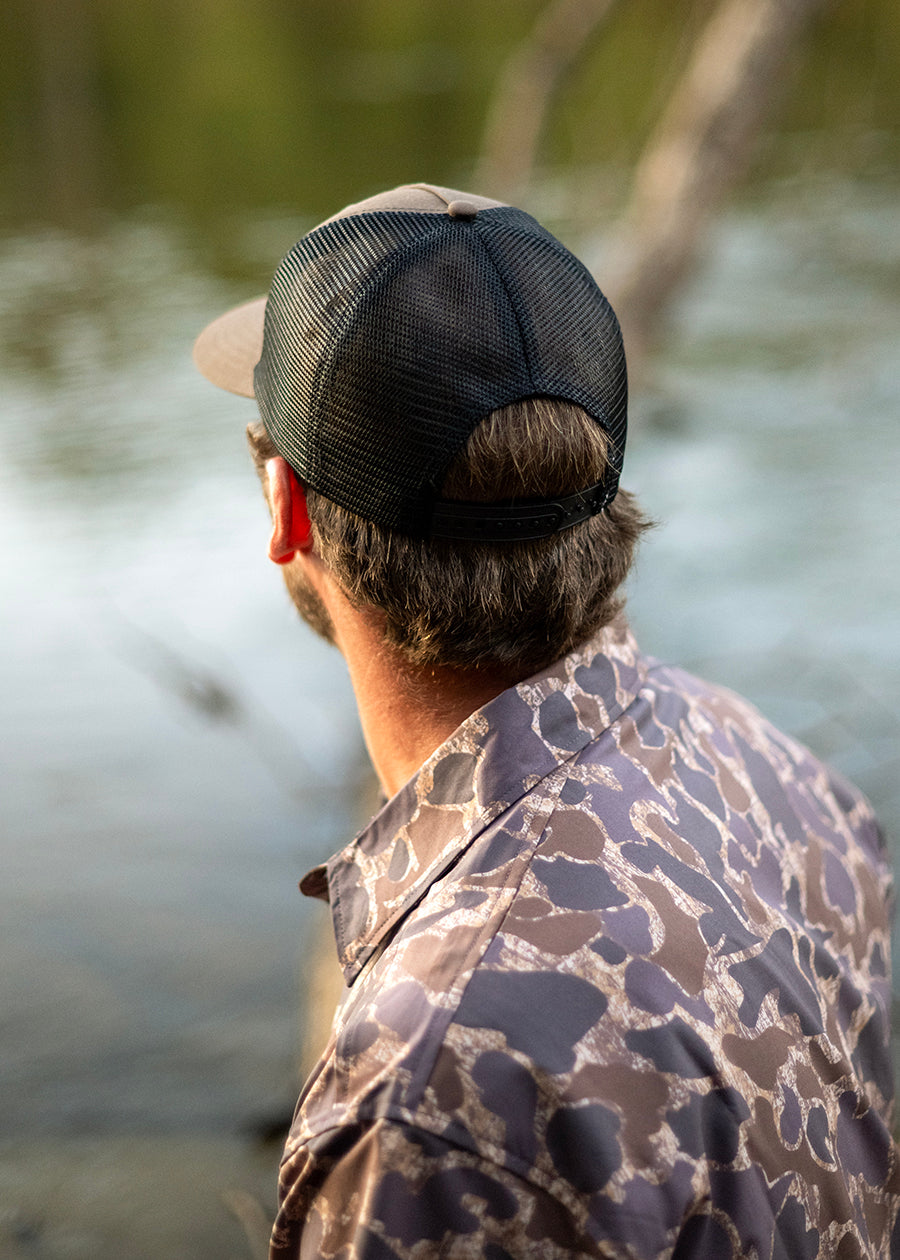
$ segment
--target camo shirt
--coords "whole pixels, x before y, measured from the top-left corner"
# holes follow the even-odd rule
[[[329,896],[346,988],[330,1043],[303,1091],[282,1164],[271,1259],[483,1257],[490,1260],[584,1256],[710,1260],[887,1257],[899,1243],[900,1162],[890,1134],[888,871],[878,829],[865,799],[738,697],[641,656],[621,623],[547,670],[498,696],[464,722],[352,844],[304,880],[304,891]]]

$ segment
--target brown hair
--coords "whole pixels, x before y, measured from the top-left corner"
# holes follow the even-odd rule
[[[385,617],[385,636],[413,666],[492,667],[526,676],[552,662],[614,618],[624,604],[618,591],[630,568],[638,539],[649,525],[632,496],[621,488],[612,503],[597,516],[543,540],[509,543],[479,543],[413,538],[378,527],[310,490],[306,491],[317,551],[354,605],[377,607]],[[443,498],[484,502],[568,494],[602,480],[609,442],[601,427],[577,406],[557,399],[529,398],[494,411],[478,425],[444,477]],[[258,463],[276,453],[261,425],[251,425],[247,431]]]

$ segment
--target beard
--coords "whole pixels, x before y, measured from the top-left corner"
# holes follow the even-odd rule
[[[321,599],[296,564],[287,564],[282,571],[285,584],[291,599],[304,622],[318,635],[334,647],[336,642],[334,625]]]

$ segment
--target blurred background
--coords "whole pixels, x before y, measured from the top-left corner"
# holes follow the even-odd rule
[[[867,790],[892,837],[900,837],[900,672],[898,634],[900,234],[897,230],[900,29],[893,0],[455,0],[4,0],[0,18],[0,593],[4,618],[0,666],[0,918],[4,926],[0,980],[0,1258],[246,1260],[263,1254],[281,1137],[298,1091],[324,908],[299,896],[297,878],[348,839],[364,817],[370,784],[342,662],[299,624],[265,555],[267,520],[242,438],[253,404],[214,391],[191,368],[192,338],[221,309],[264,291],[277,260],[303,231],[344,204],[397,183],[422,180],[515,198],[585,258],[621,309],[635,372],[627,482],[662,526],[646,544],[630,590],[631,619],[646,650],[739,689]]]

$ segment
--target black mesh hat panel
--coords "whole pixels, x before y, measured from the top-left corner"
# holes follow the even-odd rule
[[[496,207],[466,218],[432,212],[378,211],[336,219],[313,231],[290,251],[277,270],[266,306],[263,352],[255,373],[255,392],[265,424],[279,450],[305,483],[339,504],[383,526],[414,534],[428,534],[446,468],[480,419],[496,408],[526,396],[553,395],[579,404],[607,430],[614,446],[613,474],[583,514],[597,510],[615,491],[625,431],[625,368],[618,326],[608,303],[585,268],[530,216],[509,207]],[[456,523],[451,536],[466,537],[466,531]]]
[[[403,245],[422,235],[424,215],[365,215],[371,231],[352,230],[353,219],[333,221],[312,232],[289,251],[275,272],[266,306],[263,351],[254,375],[255,392],[263,420],[276,446],[305,482],[326,493],[317,483],[319,441],[328,444],[327,415],[318,414],[319,378],[335,350],[354,303],[360,298],[374,269]]]
[[[369,288],[322,382],[330,405],[328,458],[323,451],[319,473],[345,505],[390,527],[421,533],[427,528],[430,510],[448,464],[481,418],[511,397],[534,392],[509,296],[495,278],[489,257],[469,224],[444,218],[436,231],[403,253]]]
[[[611,306],[584,265],[525,213],[511,208],[504,212],[502,231],[495,230],[488,215],[484,216],[484,235],[494,262],[513,301],[528,355],[536,394],[560,397],[577,404],[599,421],[611,440],[610,460],[615,474],[621,473],[627,422],[627,372],[620,327]]]

